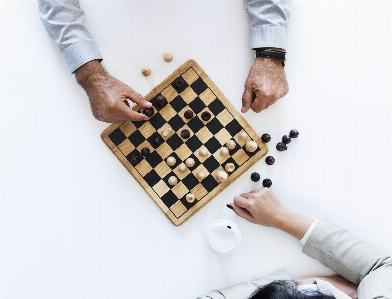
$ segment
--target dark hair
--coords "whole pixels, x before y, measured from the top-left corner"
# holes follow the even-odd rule
[[[335,299],[334,295],[323,293],[317,290],[298,290],[296,285],[294,281],[286,280],[277,280],[265,285],[260,287],[247,299]]]

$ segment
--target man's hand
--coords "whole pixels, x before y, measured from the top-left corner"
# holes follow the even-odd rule
[[[241,112],[243,113],[247,112],[250,108],[257,113],[267,108],[274,103],[280,98],[284,96],[288,93],[289,89],[285,74],[285,72],[281,61],[276,59],[262,57],[258,57],[251,68],[245,83],[245,89],[242,98],[242,107]]]
[[[252,191],[248,193],[244,193],[234,198],[234,203],[230,204],[229,205],[237,215],[253,223],[276,228],[284,231],[290,234],[300,240],[305,234],[308,229],[314,220],[294,212],[282,205],[273,193],[269,188],[263,188],[261,189]]]
[[[98,61],[91,61],[82,66],[75,71],[76,80],[86,92],[89,98],[92,112],[95,118],[101,121],[109,122],[135,121],[148,119],[148,117],[142,113],[138,113],[129,108],[128,99],[133,102],[144,108],[151,108],[151,103],[144,100],[144,99],[141,95],[125,84],[108,74]]]

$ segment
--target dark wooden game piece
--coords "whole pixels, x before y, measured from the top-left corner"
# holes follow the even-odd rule
[[[260,176],[259,173],[255,172],[251,174],[251,180],[255,182],[256,182],[260,180]]]
[[[158,146],[162,144],[163,142],[163,138],[160,136],[158,136],[154,138],[153,141],[154,145]]]
[[[188,139],[190,137],[190,133],[189,130],[185,129],[181,131],[181,137],[185,139]]]
[[[290,132],[290,137],[292,138],[296,138],[300,135],[299,134],[298,130],[294,129],[293,128]]]
[[[271,165],[273,165],[275,161],[275,158],[271,156],[268,156],[265,160],[266,164]]]
[[[282,142],[286,144],[290,143],[291,141],[291,137],[288,135],[284,135],[282,138]]]
[[[187,119],[191,119],[193,116],[193,111],[189,110],[186,110],[184,113],[184,117]]]
[[[263,183],[263,186],[268,188],[271,187],[272,183],[272,181],[271,180],[267,178],[268,179],[264,179],[262,185]]]
[[[144,107],[143,112],[146,116],[151,117],[154,113],[154,109],[152,108],[145,108]]]
[[[207,111],[204,111],[201,116],[204,121],[208,121],[211,117],[211,113]]]
[[[179,88],[183,88],[184,84],[184,81],[181,79],[177,79],[175,82],[176,87]]]
[[[271,139],[271,136],[268,134],[266,133],[262,135],[261,138],[264,143],[268,143]]]
[[[144,157],[148,156],[150,153],[150,149],[146,147],[144,147],[143,149],[142,147],[141,153]]]
[[[276,149],[279,151],[283,151],[287,150],[287,147],[285,143],[281,142],[279,142],[278,144],[277,142]]]
[[[162,108],[163,107],[167,104],[167,102],[166,98],[162,95],[158,95],[155,97],[155,101],[156,105]]]
[[[135,155],[132,155],[130,159],[131,164],[133,165],[137,165],[140,161],[139,157]]]

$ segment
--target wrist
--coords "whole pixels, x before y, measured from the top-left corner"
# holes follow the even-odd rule
[[[270,48],[264,47],[262,48],[255,48],[255,55],[256,59],[261,57],[266,58],[267,58],[272,61],[278,61],[283,67],[285,66],[286,52],[284,49],[278,48]]]
[[[288,209],[285,209],[279,214],[276,228],[277,228],[291,235],[299,240],[301,240],[306,233],[309,228],[312,224],[314,220],[295,212]]]
[[[75,71],[75,77],[78,83],[78,84],[82,86],[82,88],[86,89],[89,85],[94,84],[95,81],[100,80],[107,76],[107,73],[101,64],[98,60],[95,60],[88,62],[80,67]]]

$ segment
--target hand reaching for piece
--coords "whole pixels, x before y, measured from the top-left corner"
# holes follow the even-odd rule
[[[147,108],[151,107],[151,103],[144,100],[144,98],[138,93],[128,86],[107,73],[98,61],[91,61],[82,66],[75,71],[76,80],[86,92],[89,98],[92,112],[95,118],[101,121],[109,122],[135,121],[148,119],[148,117],[142,113],[138,113],[129,108],[129,105],[127,99],[139,105],[140,107]]]
[[[284,69],[280,60],[262,57],[258,57],[251,68],[245,83],[245,89],[242,98],[242,107],[241,112],[246,113],[250,108],[257,113],[267,108],[288,93],[289,89]]]

